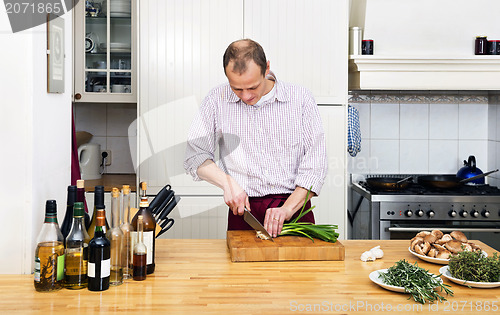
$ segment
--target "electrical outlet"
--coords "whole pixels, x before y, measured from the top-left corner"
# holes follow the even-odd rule
[[[105,165],[107,166],[111,165],[112,159],[111,150],[102,150],[101,152],[102,156],[103,154],[107,154],[106,159],[106,161]]]

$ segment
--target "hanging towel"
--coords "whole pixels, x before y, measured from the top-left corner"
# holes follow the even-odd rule
[[[349,154],[354,158],[361,150],[361,135],[359,119],[359,114],[358,110],[350,105],[348,105],[348,120],[347,143],[347,149]]]

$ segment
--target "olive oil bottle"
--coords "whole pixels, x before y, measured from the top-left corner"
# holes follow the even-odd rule
[[[87,283],[88,245],[90,238],[84,226],[84,204],[81,202],[74,202],[73,221],[70,231],[65,241],[65,263],[66,269],[64,286],[69,289],[81,289],[87,287]]]

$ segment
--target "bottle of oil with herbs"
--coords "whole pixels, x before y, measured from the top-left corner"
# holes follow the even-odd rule
[[[37,239],[37,245],[35,254],[34,286],[37,291],[45,292],[58,290],[63,287],[65,259],[63,237],[57,221],[57,206],[55,200],[46,200],[45,220]]]

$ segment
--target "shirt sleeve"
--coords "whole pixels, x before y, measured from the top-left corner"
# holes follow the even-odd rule
[[[312,95],[307,91],[304,101],[304,110],[301,123],[301,138],[303,146],[304,154],[299,164],[297,176],[294,185],[302,187],[313,192],[318,196],[323,185],[328,169],[327,156],[326,151],[325,136],[318,107]]]
[[[216,131],[215,112],[216,108],[212,98],[208,95],[203,101],[197,114],[194,118],[189,131],[188,136],[184,164],[184,168],[187,174],[191,175],[195,181],[201,181],[197,173],[198,167],[207,160],[215,160],[214,156],[216,147]]]

